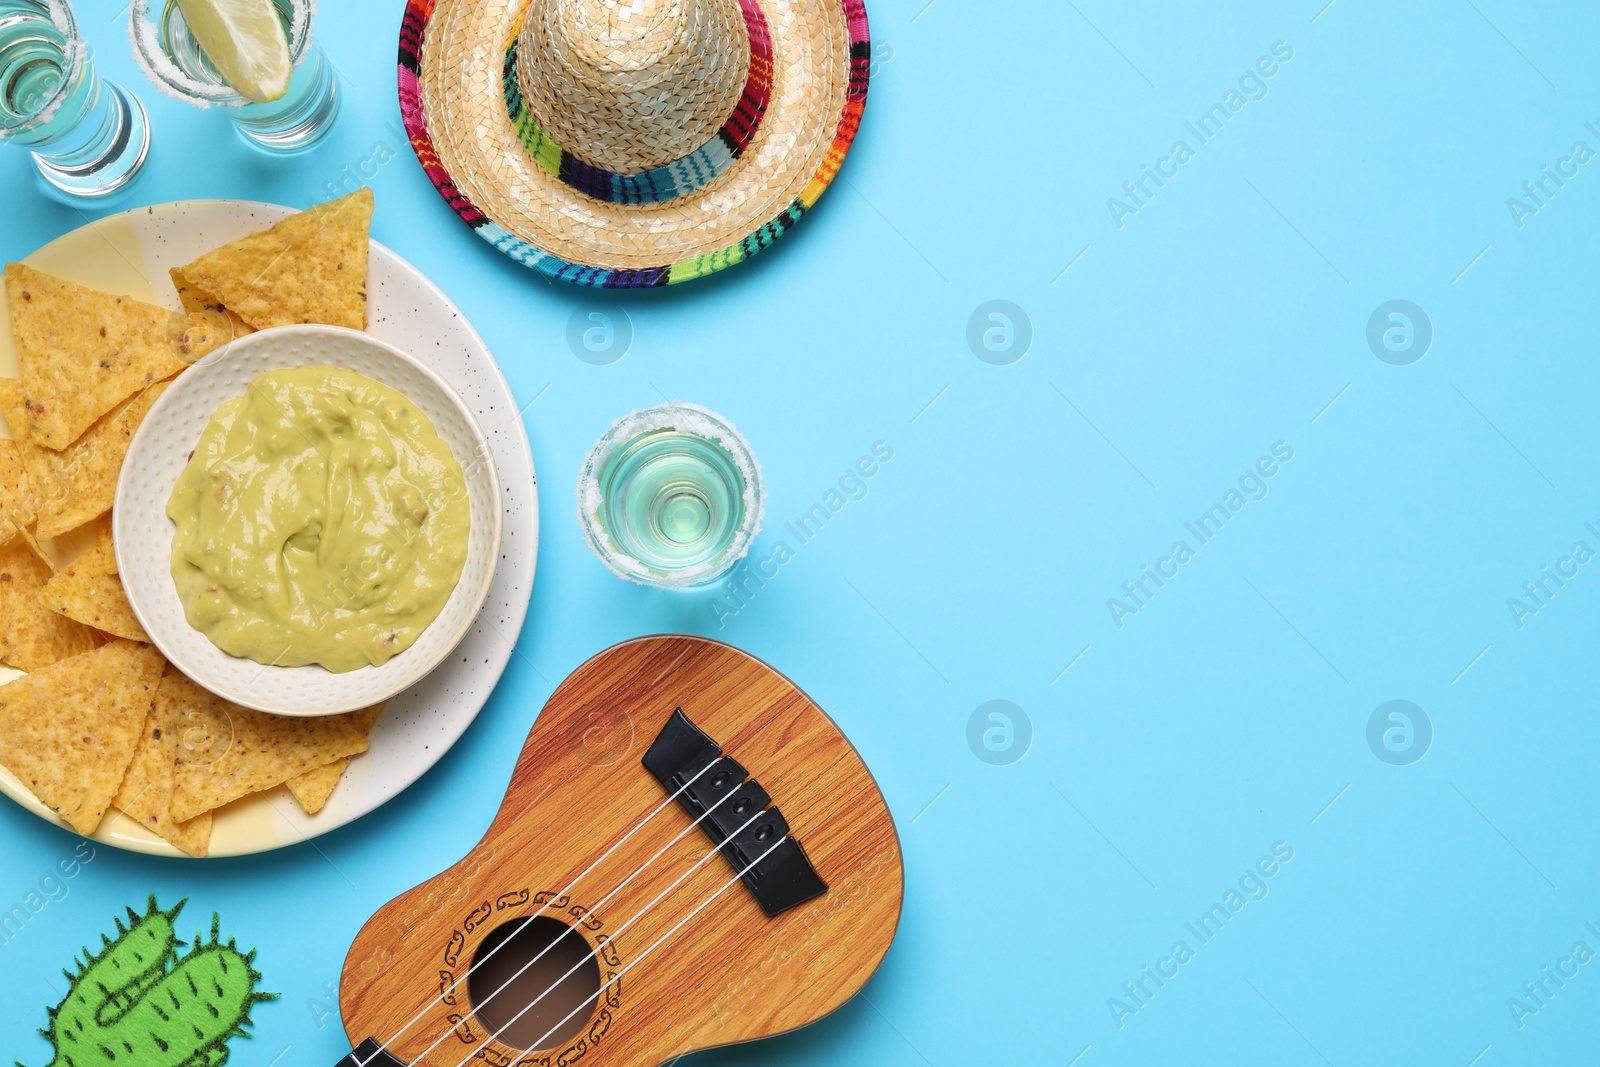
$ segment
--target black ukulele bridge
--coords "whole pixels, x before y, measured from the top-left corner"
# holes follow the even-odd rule
[[[816,873],[798,840],[790,835],[788,824],[765,790],[736,759],[723,753],[720,745],[699,729],[680,709],[676,709],[641,762],[695,820],[735,870],[767,916],[772,917],[827,891],[828,887]]]

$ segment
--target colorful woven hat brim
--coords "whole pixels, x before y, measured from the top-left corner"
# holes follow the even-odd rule
[[[751,75],[739,107],[710,143],[672,165],[626,176],[589,166],[551,142],[519,107],[511,70],[526,1],[505,6],[504,0],[409,0],[401,31],[398,76],[401,113],[415,153],[440,195],[478,235],[515,260],[557,280],[605,288],[652,287],[699,278],[741,262],[775,242],[813,206],[833,179],[857,132],[867,93],[871,43],[862,0],[762,0],[754,18],[748,17],[757,0],[744,4],[752,37]],[[768,86],[763,78],[762,51],[776,58]],[[765,90],[771,99],[753,113],[750,104]]]

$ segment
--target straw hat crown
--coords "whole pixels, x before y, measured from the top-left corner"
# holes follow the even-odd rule
[[[516,78],[529,112],[550,137],[583,163],[623,175],[666,165],[691,154],[716,135],[740,101],[750,64],[750,35],[738,0],[531,0],[517,41]]]

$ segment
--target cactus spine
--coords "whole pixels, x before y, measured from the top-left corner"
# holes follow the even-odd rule
[[[276,996],[254,991],[261,975],[251,967],[256,953],[240,953],[231,937],[225,944],[219,939],[217,918],[214,914],[209,941],[196,934],[193,944],[180,956],[174,922],[185,901],[167,911],[160,910],[153,894],[143,915],[127,908],[128,922],[116,919],[117,939],[102,936],[103,947],[97,955],[85,948],[74,972],[64,971],[70,986],[60,1005],[49,1010],[50,1028],[39,1032],[53,1044],[55,1055],[48,1067],[220,1067],[228,1060],[228,1039],[245,1035],[252,1005]]]

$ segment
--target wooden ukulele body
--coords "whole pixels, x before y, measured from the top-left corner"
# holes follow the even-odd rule
[[[364,926],[350,949],[341,978],[342,1019],[353,1044],[372,1036],[412,1067],[454,1067],[494,1032],[472,1013],[465,976],[483,939],[503,924],[543,914],[571,924],[595,951],[604,985],[575,1038],[532,1052],[491,1040],[477,1061],[503,1067],[654,1067],[686,1052],[768,1036],[816,1021],[852,997],[878,967],[894,936],[904,891],[901,856],[892,818],[866,766],[832,720],[789,680],[750,655],[706,638],[658,635],[617,645],[583,664],[557,688],[538,717],[518,760],[503,805],[484,837],[459,863],[387,904]],[[698,827],[671,841],[695,820],[675,801],[627,836],[671,795],[639,760],[678,708],[765,787],[828,890],[770,919],[742,882],[722,888],[738,873],[722,855],[713,855],[668,893],[669,888],[714,848]]]

